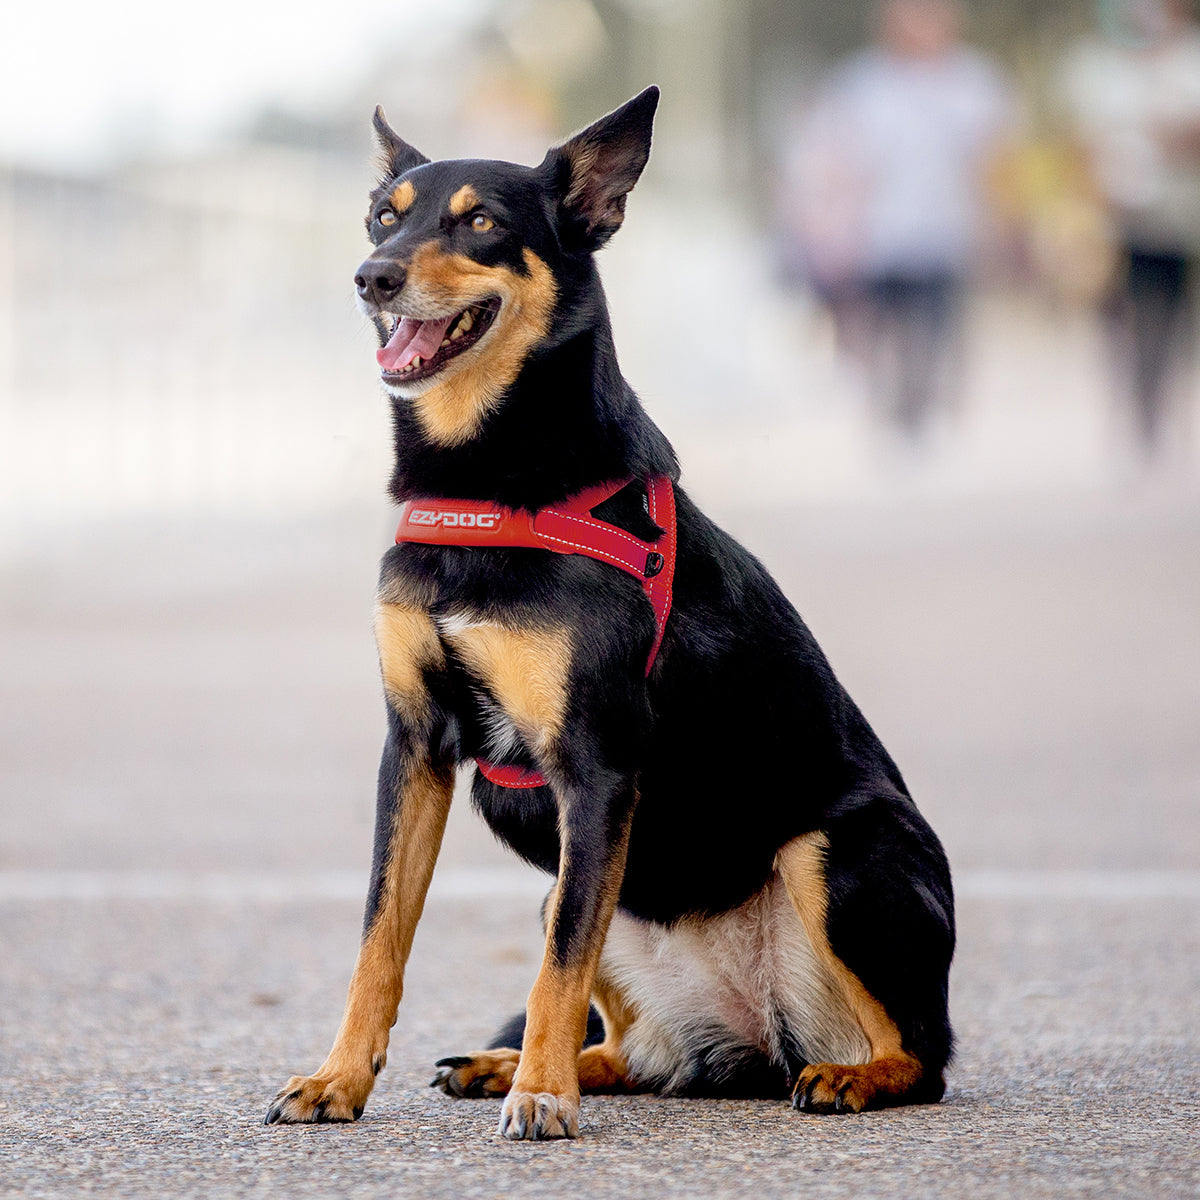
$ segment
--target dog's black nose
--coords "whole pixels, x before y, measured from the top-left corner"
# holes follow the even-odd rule
[[[393,300],[403,288],[406,278],[406,269],[395,261],[374,261],[369,259],[363,263],[355,277],[355,282],[358,294],[363,300],[379,305],[385,304]]]

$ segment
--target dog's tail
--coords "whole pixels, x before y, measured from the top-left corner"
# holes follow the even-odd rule
[[[521,1049],[526,1025],[526,1015],[523,1010],[506,1021],[496,1033],[486,1049],[490,1050],[503,1048]],[[583,1046],[599,1045],[604,1039],[604,1028],[602,1019],[599,1013],[594,1007],[589,1007],[586,1033]]]

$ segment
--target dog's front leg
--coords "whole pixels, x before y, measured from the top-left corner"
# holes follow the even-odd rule
[[[278,1095],[265,1117],[266,1123],[342,1122],[358,1119],[385,1061],[390,1029],[394,1023],[402,993],[404,970],[443,836],[453,790],[454,768],[447,763],[439,766],[408,751],[406,734],[394,712],[380,770],[374,861],[363,935],[343,1018],[329,1056],[313,1076],[291,1078]]]
[[[528,1000],[525,1036],[517,1070],[502,1109],[499,1132],[509,1139],[539,1139],[577,1136],[580,1095],[578,1058],[585,1033],[589,1001],[598,963],[623,877],[635,793],[631,782],[620,782],[606,797],[566,790],[559,802],[561,847],[558,882],[547,905],[544,961]]]

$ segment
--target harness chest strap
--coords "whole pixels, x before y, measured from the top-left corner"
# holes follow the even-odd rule
[[[670,479],[662,475],[646,482],[648,516],[666,532],[649,543],[616,526],[593,517],[590,512],[633,481],[627,479],[590,488],[560,503],[532,512],[516,511],[485,501],[417,498],[403,503],[395,541],[470,547],[524,547],[550,550],[557,553],[580,554],[610,563],[638,579],[655,613],[656,633],[645,670],[648,676],[661,644],[670,608],[676,547],[676,526],[673,487]],[[517,766],[499,766],[477,758],[479,769],[490,781],[503,786],[525,788],[545,785],[544,776]]]

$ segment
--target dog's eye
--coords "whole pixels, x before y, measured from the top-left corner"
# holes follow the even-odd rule
[[[391,209],[384,209],[378,215],[377,219],[380,224],[384,226],[393,226],[397,221],[397,215]]]
[[[470,224],[472,229],[477,232],[486,232],[494,228],[494,222],[486,214],[480,213],[476,213],[471,220]]]

